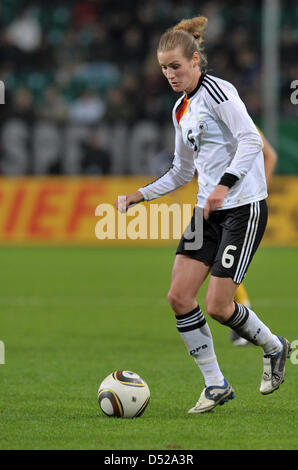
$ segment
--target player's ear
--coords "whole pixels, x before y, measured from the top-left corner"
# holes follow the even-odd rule
[[[199,59],[200,61],[199,54],[196,50],[193,54],[192,60],[193,62],[193,66],[194,68],[198,66],[199,64]]]

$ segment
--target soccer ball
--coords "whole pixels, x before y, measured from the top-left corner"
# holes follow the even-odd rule
[[[145,411],[150,399],[150,391],[146,382],[137,374],[131,371],[117,370],[104,379],[99,388],[97,397],[100,408],[108,417],[118,417],[131,418],[138,417]]]

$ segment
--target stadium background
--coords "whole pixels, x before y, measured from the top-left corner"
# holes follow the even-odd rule
[[[108,242],[95,237],[95,208],[100,203],[113,203],[117,195],[133,191],[165,171],[171,163],[173,152],[173,127],[171,121],[171,109],[177,97],[170,89],[156,60],[156,47],[161,33],[180,19],[201,13],[209,18],[205,44],[210,73],[231,81],[237,88],[255,122],[262,128],[262,81],[263,67],[261,43],[262,1],[247,2],[185,1],[168,0],[154,1],[117,0],[63,1],[2,0],[0,10],[0,78],[5,84],[5,105],[0,105],[1,178],[0,201],[0,240],[1,244],[48,243],[69,243],[103,245]],[[291,83],[298,78],[297,51],[298,34],[297,29],[298,9],[296,0],[282,0],[281,5],[280,30],[280,66],[277,149],[279,158],[275,176],[270,187],[270,216],[264,244],[296,244],[298,239],[297,185],[298,161],[297,151],[298,135],[297,123],[298,107],[291,102]],[[184,188],[165,198],[161,202],[195,203],[196,185],[195,180]],[[143,240],[133,240],[134,245]]]

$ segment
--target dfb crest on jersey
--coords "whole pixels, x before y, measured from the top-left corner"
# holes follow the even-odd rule
[[[206,121],[204,121],[200,120],[197,124],[196,129],[197,127],[197,130],[201,133],[199,134],[203,134],[207,132],[208,130],[208,126]]]
[[[200,141],[202,134],[206,133],[208,129],[208,124],[204,121],[200,120],[196,125],[194,129],[193,128],[193,127],[186,129],[186,142],[189,147],[196,152],[198,152],[200,148]]]

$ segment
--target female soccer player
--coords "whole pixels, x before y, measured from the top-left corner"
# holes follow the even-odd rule
[[[174,91],[183,93],[174,106],[173,119],[176,134],[175,141],[175,154],[172,166],[163,176],[132,194],[126,195],[124,211],[132,204],[161,197],[190,181],[196,169],[198,173],[199,191],[197,197],[197,204],[191,221],[192,241],[185,231],[177,248],[168,298],[170,304],[175,313],[177,328],[190,354],[194,358],[204,377],[205,386],[196,405],[188,413],[204,413],[234,397],[234,391],[222,373],[215,354],[211,332],[196,299],[199,289],[210,272],[210,277],[205,303],[207,313],[222,324],[234,329],[237,334],[263,349],[264,355],[264,370],[260,388],[261,394],[268,394],[277,389],[284,380],[286,358],[291,348],[286,338],[275,336],[252,310],[234,301],[236,289],[243,279],[264,232],[267,220],[266,198],[267,194],[261,138],[234,86],[226,81],[206,73],[206,61],[202,48],[202,37],[207,21],[203,16],[181,22],[163,34],[158,45],[157,56],[163,73]],[[201,230],[203,224],[203,240],[200,247],[197,242],[196,234]],[[122,210],[118,203],[119,197],[115,203],[118,210]]]

